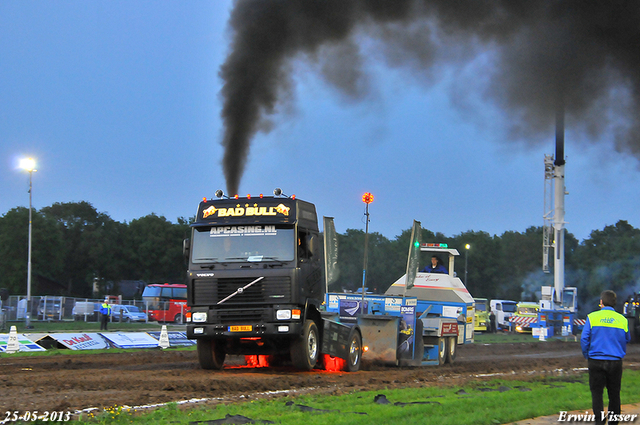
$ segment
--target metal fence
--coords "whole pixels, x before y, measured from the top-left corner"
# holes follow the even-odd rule
[[[97,299],[81,298],[58,296],[31,296],[30,315],[32,321],[37,320],[53,321],[72,320],[95,321],[99,321],[99,307],[95,307],[93,312],[86,311],[79,312],[75,311],[76,303],[81,302],[93,303],[98,305],[104,302],[104,298]],[[10,296],[8,300],[2,302],[0,313],[0,322],[3,318],[5,322],[17,321],[24,321],[26,316],[27,306],[27,301],[26,296]],[[148,310],[148,303],[140,300],[122,300],[120,305],[135,305],[145,312]]]

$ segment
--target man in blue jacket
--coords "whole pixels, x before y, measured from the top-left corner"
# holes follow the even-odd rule
[[[622,372],[622,360],[626,353],[626,346],[630,341],[630,336],[627,318],[613,310],[616,304],[616,295],[614,291],[606,290],[601,293],[600,304],[601,310],[590,313],[584,326],[581,338],[581,346],[584,357],[588,360],[589,378],[589,384],[592,396],[592,406],[595,418],[596,424],[604,424],[606,419],[609,419],[609,424],[617,424],[621,409],[620,395]],[[606,386],[609,400],[608,413],[604,413],[603,398],[603,391]]]
[[[106,332],[107,328],[108,322],[111,315],[111,307],[106,300],[102,303],[100,310],[101,316],[101,323],[100,330],[105,330]]]
[[[424,267],[421,271],[423,272],[448,274],[447,270],[442,263],[442,260],[438,257],[434,255],[431,259],[431,264]]]

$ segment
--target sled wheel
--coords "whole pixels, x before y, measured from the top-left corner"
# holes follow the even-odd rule
[[[456,337],[448,337],[447,340],[447,346],[446,363],[453,364],[455,360],[457,353],[457,342]]]
[[[443,365],[445,363],[447,355],[447,349],[446,338],[442,337],[438,338],[438,363],[439,365]]]

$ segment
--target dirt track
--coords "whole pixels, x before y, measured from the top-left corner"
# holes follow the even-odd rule
[[[199,403],[219,403],[220,399],[233,400],[242,397],[277,397],[262,393],[281,390],[338,394],[359,389],[373,390],[380,388],[462,384],[471,380],[489,379],[484,374],[504,374],[507,379],[527,380],[541,374],[578,373],[575,368],[587,368],[577,342],[548,341],[516,344],[468,345],[460,348],[455,364],[442,367],[402,368],[367,365],[358,373],[327,372],[323,371],[300,372],[288,367],[270,368],[252,368],[244,366],[226,366],[223,371],[204,371],[199,367],[195,351],[147,350],[122,354],[90,354],[35,357],[12,357],[4,354],[0,359],[0,411],[14,410],[21,411],[76,411],[93,407],[124,406],[137,406],[199,398],[211,399]],[[629,345],[625,364],[627,368],[640,369],[640,345]]]

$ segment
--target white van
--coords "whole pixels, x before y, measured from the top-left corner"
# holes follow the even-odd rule
[[[517,310],[517,302],[510,300],[491,300],[490,303],[491,311],[493,311],[495,318],[496,327],[499,329],[510,329],[510,322],[509,320],[514,314]]]

